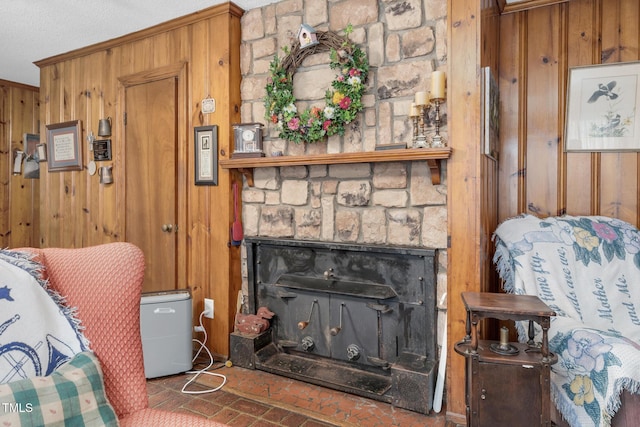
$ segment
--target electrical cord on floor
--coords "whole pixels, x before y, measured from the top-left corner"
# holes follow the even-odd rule
[[[204,349],[209,357],[209,362],[208,366],[200,370],[188,371],[185,373],[190,374],[196,374],[186,382],[181,391],[186,394],[202,394],[214,392],[220,390],[225,385],[227,380],[226,376],[217,373],[209,372],[209,369],[214,365],[214,359],[210,351],[206,346],[207,338],[207,332],[202,323],[202,319],[204,314],[204,310],[199,317],[199,327],[195,330],[204,333],[204,337],[203,341],[194,338],[193,341],[198,343],[200,346],[195,356],[193,357],[192,361],[193,363]],[[222,384],[214,388],[205,390],[193,391],[186,390],[186,388],[196,380],[201,375],[208,375],[222,378]]]

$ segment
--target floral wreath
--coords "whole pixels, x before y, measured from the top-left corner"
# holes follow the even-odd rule
[[[265,109],[265,119],[278,126],[280,138],[297,143],[306,142],[316,142],[322,140],[325,136],[344,135],[345,125],[351,122],[363,108],[362,98],[369,69],[368,61],[364,52],[348,40],[348,36],[352,31],[350,24],[345,31],[346,36],[342,37],[333,32],[316,32],[318,44],[301,49],[299,42],[295,42],[290,49],[286,47],[282,50],[287,54],[281,61],[276,54],[270,65],[270,75],[266,86]],[[297,68],[308,55],[330,50],[330,68],[340,71],[325,94],[325,107],[313,106],[299,113],[295,104],[296,100],[293,94],[293,76]]]

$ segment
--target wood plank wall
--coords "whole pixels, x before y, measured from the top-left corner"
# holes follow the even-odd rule
[[[573,66],[635,61],[639,60],[640,34],[640,3],[636,0],[572,0],[566,3],[502,15],[500,22],[500,61],[499,82],[501,97],[501,150],[499,178],[499,220],[525,212],[543,217],[562,214],[581,215],[602,215],[619,218],[636,225],[640,224],[639,194],[640,176],[639,154],[635,152],[617,153],[565,153],[563,140],[568,69]]]
[[[483,154],[480,142],[481,138],[480,106],[481,102],[480,71],[482,65],[491,66],[497,72],[498,27],[499,17],[495,2],[491,0],[448,0],[448,37],[449,52],[448,71],[448,120],[449,144],[452,148],[452,156],[447,165],[448,183],[448,229],[450,241],[449,252],[447,313],[448,319],[448,341],[449,349],[465,335],[465,311],[460,295],[464,291],[486,291],[493,270],[490,262],[491,246],[491,234],[495,228],[497,212],[496,162]],[[465,379],[464,358],[449,350],[446,375],[447,391],[447,419],[450,423],[465,424]]]
[[[485,155],[483,147],[479,147],[481,166],[481,231],[481,258],[482,274],[481,291],[490,291],[491,283],[495,283],[497,274],[492,262],[492,255],[494,251],[494,246],[491,240],[492,235],[498,224],[498,207],[500,202],[498,191],[498,173],[499,157],[495,158]],[[481,42],[480,61],[481,68],[489,67],[495,79],[499,74],[499,41],[501,36],[500,23],[500,13],[493,0],[482,0],[481,5],[482,18],[481,23],[482,29],[480,38]],[[482,133],[485,128],[481,122],[480,127]],[[484,98],[479,101],[484,104]]]
[[[568,70],[571,66],[639,60],[640,32],[640,6],[637,0],[571,0],[567,2],[530,2],[521,10],[496,16],[496,1],[449,0],[449,131],[453,153],[448,165],[449,183],[449,222],[451,242],[448,277],[449,287],[448,309],[450,346],[464,335],[464,310],[458,294],[464,291],[499,291],[492,260],[493,250],[490,240],[492,232],[500,221],[524,212],[543,217],[562,214],[600,214],[619,218],[638,225],[640,221],[639,199],[640,167],[638,153],[565,153],[564,148],[564,115]],[[482,66],[489,66],[498,80],[501,101],[500,118],[500,150],[497,164],[482,154],[479,145],[481,128],[480,117],[473,112],[480,109],[479,77]],[[464,422],[464,359],[454,354],[449,356],[447,375],[447,417],[449,421]],[[474,20],[481,13],[482,20]]]
[[[83,125],[81,139],[84,171],[47,173],[45,168],[42,175],[41,242],[42,247],[84,247],[125,239],[124,129],[124,121],[121,101],[123,79],[170,68],[186,68],[185,100],[186,111],[178,111],[178,182],[187,185],[178,189],[178,204],[184,208],[179,239],[187,248],[179,253],[179,288],[190,287],[194,303],[194,322],[202,310],[204,297],[215,299],[216,315],[214,320],[204,319],[204,324],[209,334],[209,349],[220,355],[229,355],[229,335],[232,331],[238,292],[241,286],[240,265],[240,248],[229,246],[229,227],[232,221],[231,183],[237,176],[220,168],[218,186],[194,186],[193,127],[218,124],[219,153],[221,158],[229,158],[232,136],[231,124],[240,122],[240,21],[243,11],[232,3],[226,3],[132,34],[37,62],[41,69],[41,133],[45,134],[45,125],[79,119]],[[97,134],[98,120],[107,117],[113,118],[112,148],[114,183],[108,186],[100,185],[97,176],[90,176],[86,170],[91,155],[85,138],[90,130]],[[200,101],[210,96],[216,98],[216,112],[209,114],[202,114]]]
[[[21,174],[13,175],[14,152],[17,150],[25,152],[26,148],[23,139],[25,133],[37,134],[39,129],[39,88],[31,86],[0,80],[0,248],[38,246],[39,236],[39,217],[40,211],[39,194],[39,187],[40,183],[38,179],[25,179]]]

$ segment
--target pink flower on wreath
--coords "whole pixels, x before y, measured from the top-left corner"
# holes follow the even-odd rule
[[[348,109],[351,104],[351,100],[350,97],[346,96],[345,97],[341,99],[339,104],[340,108],[345,110]]]
[[[344,76],[341,75],[337,77],[337,79],[339,82],[343,82],[344,80]]]
[[[358,76],[362,73],[357,69],[353,68],[349,70],[349,76]]]
[[[329,127],[330,127],[332,123],[331,120],[325,120],[323,124],[323,130],[326,131],[327,131]]]
[[[298,118],[294,117],[287,123],[287,125],[290,130],[295,131],[299,129],[300,121]]]

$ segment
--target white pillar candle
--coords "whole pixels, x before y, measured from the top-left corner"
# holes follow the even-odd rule
[[[442,71],[433,71],[431,77],[431,99],[445,99],[445,73]]]
[[[410,112],[409,116],[412,117],[418,117],[419,115],[419,109],[416,103],[412,103],[410,108]]]
[[[427,96],[427,92],[421,91],[420,92],[416,92],[415,97],[415,104],[419,106],[426,105],[428,102]]]

